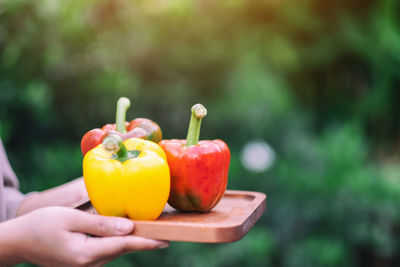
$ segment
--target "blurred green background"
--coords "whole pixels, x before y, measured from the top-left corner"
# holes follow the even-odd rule
[[[209,114],[202,124],[201,139],[224,139],[231,149],[232,156],[228,189],[261,191],[268,195],[268,210],[245,238],[238,242],[218,245],[173,242],[167,250],[136,253],[119,258],[108,266],[330,266],[400,266],[400,260],[400,69],[400,6],[397,0],[318,0],[288,1],[266,0],[140,0],[69,0],[1,0],[0,8],[0,133],[24,192],[44,190],[61,184],[81,175],[80,139],[85,132],[114,120],[115,103],[119,96],[127,96],[134,102],[126,118],[145,117],[158,121],[166,138],[185,138],[191,104],[201,102],[208,108]],[[243,163],[259,160],[255,151],[262,151],[268,159],[276,158],[271,165],[261,162],[261,168],[256,169]],[[245,145],[256,140],[259,148],[249,154],[243,153]]]

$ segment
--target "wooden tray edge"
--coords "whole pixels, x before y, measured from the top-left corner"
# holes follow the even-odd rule
[[[222,227],[220,226],[205,230],[201,238],[191,239],[191,235],[190,232],[196,233],[199,231],[198,227],[193,227],[185,225],[186,224],[178,225],[165,223],[165,226],[170,227],[169,231],[161,234],[157,233],[155,236],[151,230],[151,222],[143,221],[134,221],[136,226],[133,234],[139,236],[149,238],[163,239],[171,241],[203,243],[227,243],[237,241],[243,238],[260,218],[266,209],[266,196],[264,193],[248,191],[227,190],[225,194],[250,195],[255,197],[251,202],[259,203],[257,207],[252,212],[250,216],[246,220]],[[170,238],[171,231],[180,231],[183,226],[187,234],[183,237],[177,237],[173,239]]]

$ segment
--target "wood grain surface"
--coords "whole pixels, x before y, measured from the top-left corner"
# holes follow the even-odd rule
[[[189,212],[181,212],[174,209],[167,204],[163,212],[157,220],[153,221],[135,221],[135,226],[134,235],[150,238],[163,240],[208,243],[223,243],[236,241],[242,239],[261,216],[266,208],[266,195],[258,192],[227,190],[224,196],[217,206],[209,212],[205,213]],[[89,201],[85,203],[76,203],[74,207],[89,212],[96,213]]]

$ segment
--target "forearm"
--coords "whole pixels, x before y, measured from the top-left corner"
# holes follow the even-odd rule
[[[41,192],[35,194],[27,197],[23,202],[20,207],[18,211],[18,216],[25,214],[33,210],[44,207],[51,206],[59,206],[70,207],[77,203],[84,201],[88,198],[83,179],[79,178],[72,181],[57,187]]]
[[[23,262],[23,258],[21,249],[20,245],[24,243],[19,239],[21,239],[20,230],[22,230],[17,228],[18,223],[18,219],[13,219],[6,222],[0,223],[0,267],[7,266],[11,266]]]

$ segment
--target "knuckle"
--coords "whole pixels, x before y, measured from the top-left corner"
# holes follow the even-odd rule
[[[71,255],[75,255],[73,256],[77,257],[81,255],[84,248],[83,244],[82,246],[80,241],[78,244],[74,244],[74,242],[66,242],[65,246],[65,250]]]
[[[109,228],[107,222],[102,218],[100,218],[97,222],[97,223],[96,227],[99,232],[103,233],[107,233]]]
[[[118,254],[119,256],[125,254],[129,252],[129,249],[125,246],[121,247],[120,247],[117,252],[117,256]]]
[[[87,266],[93,261],[93,257],[86,251],[84,246],[75,246],[71,244],[70,243],[69,250],[67,247],[67,251],[69,251],[69,254],[72,255],[73,258],[72,259],[71,266],[77,266],[75,267],[83,266]]]
[[[124,239],[116,249],[115,252],[115,256],[120,256],[129,252],[133,249],[130,248],[130,244]]]
[[[91,263],[91,257],[85,253],[82,253],[75,255],[74,261],[74,265],[78,267],[82,266],[86,266]]]

